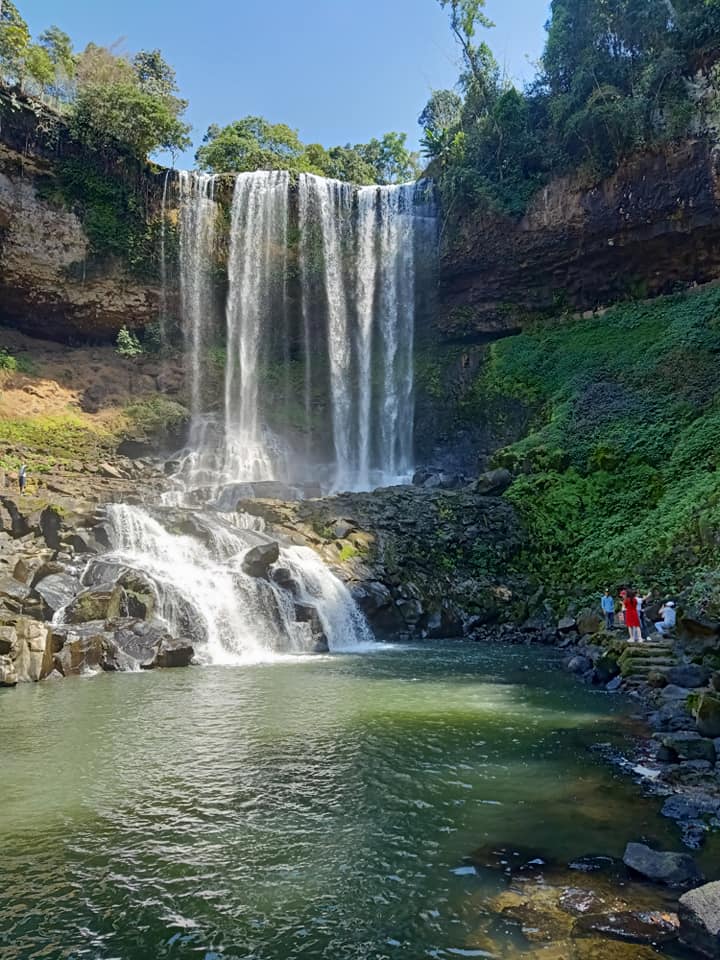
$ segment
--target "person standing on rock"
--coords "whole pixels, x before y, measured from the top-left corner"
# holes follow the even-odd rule
[[[634,591],[628,589],[623,604],[625,616],[625,623],[628,628],[630,642],[641,642],[642,638],[637,599]]]
[[[19,491],[21,495],[24,493],[26,485],[27,477],[27,472],[26,465],[22,464],[19,469],[18,474],[18,483]]]
[[[615,602],[613,597],[608,587],[601,599],[601,606],[605,620],[606,629],[610,630],[614,629]]]

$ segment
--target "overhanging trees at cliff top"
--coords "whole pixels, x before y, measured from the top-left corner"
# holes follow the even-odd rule
[[[302,144],[297,131],[284,124],[273,124],[261,117],[249,116],[222,127],[211,125],[196,156],[199,168],[215,173],[254,171],[260,169],[281,169],[301,173],[313,173],[359,184],[383,184],[404,182],[416,178],[419,172],[418,157],[406,147],[406,134],[391,132],[384,135],[380,140],[373,138],[369,143],[325,148],[319,144]]]
[[[423,148],[434,163],[448,206],[492,206],[516,215],[522,213],[530,197],[550,176],[583,166],[591,176],[604,176],[633,152],[690,135],[714,134],[720,127],[720,0],[553,0],[544,56],[535,79],[523,93],[504,77],[486,44],[477,42],[478,33],[491,25],[483,12],[484,0],[437,0],[449,12],[451,28],[462,50],[463,70],[458,83],[461,105],[452,99],[454,91],[436,91],[419,120],[424,129]]]

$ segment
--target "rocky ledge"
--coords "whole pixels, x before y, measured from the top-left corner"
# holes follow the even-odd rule
[[[529,584],[521,577],[507,573],[524,544],[524,533],[512,507],[498,495],[509,481],[504,471],[494,471],[462,489],[449,490],[412,486],[386,488],[369,493],[346,493],[321,499],[301,500],[270,499],[283,492],[254,484],[255,498],[237,500],[236,510],[263,519],[269,529],[296,544],[306,545],[317,551],[349,588],[377,635],[398,638],[449,638],[469,636],[482,626],[516,622],[527,617]]]

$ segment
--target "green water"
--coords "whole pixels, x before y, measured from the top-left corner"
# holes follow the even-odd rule
[[[622,701],[586,690],[533,650],[440,644],[420,649],[398,648],[360,657],[330,657],[244,668],[208,668],[96,677],[22,687],[0,695],[3,738],[0,795],[3,835],[0,869],[0,956],[5,960],[33,958],[179,958],[275,960],[447,956],[472,948],[490,896],[503,888],[503,879],[491,873],[467,874],[465,857],[480,846],[508,844],[565,860],[586,854],[621,854],[626,840],[644,838],[678,850],[677,830],[657,815],[658,801],[642,800],[635,786],[617,776],[588,746],[598,741],[619,740],[627,729]]]

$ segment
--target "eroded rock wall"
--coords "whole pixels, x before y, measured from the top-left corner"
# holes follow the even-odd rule
[[[443,339],[474,340],[517,332],[529,317],[565,310],[585,311],[631,297],[650,297],[692,284],[708,282],[720,276],[720,153],[706,140],[696,140],[633,158],[610,177],[595,184],[584,183],[580,173],[554,180],[534,198],[525,216],[519,222],[494,214],[463,216],[447,230],[441,270],[438,332]]]

